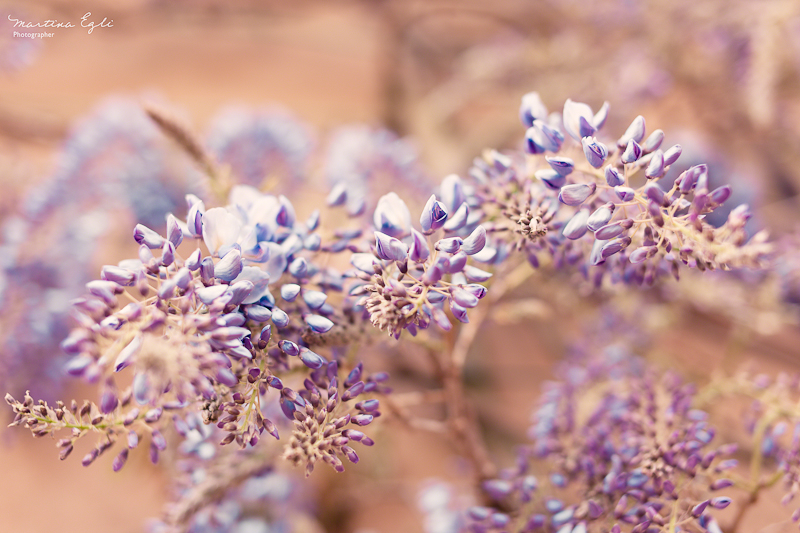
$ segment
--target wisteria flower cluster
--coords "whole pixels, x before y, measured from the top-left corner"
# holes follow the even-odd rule
[[[231,207],[206,209],[203,201],[190,195],[187,222],[168,216],[166,237],[140,224],[132,233],[139,246],[139,258],[104,267],[101,279],[87,283],[88,295],[75,301],[75,317],[80,325],[62,342],[62,348],[73,356],[65,366],[68,373],[100,386],[100,402],[50,406],[40,401],[35,407],[28,396],[21,402],[6,397],[17,413],[14,424],[23,424],[39,436],[64,429],[72,434],[59,442],[63,459],[70,453],[76,440],[93,431],[101,435],[96,447],[82,461],[88,465],[118,440],[127,442],[114,461],[114,470],[120,469],[143,435],[149,437],[153,463],[166,447],[164,424],[184,424],[186,415],[199,410],[207,423],[214,423],[226,433],[221,444],[255,445],[264,432],[278,439],[276,423],[263,415],[261,404],[268,391],[287,417],[304,420],[310,408],[318,425],[333,416],[317,435],[308,435],[317,448],[291,452],[295,461],[307,463],[308,472],[320,457],[341,470],[337,453],[356,461],[356,454],[348,445],[348,425],[367,426],[378,413],[378,400],[365,399],[350,409],[344,405],[362,395],[380,391],[385,375],[361,379],[361,367],[357,365],[338,390],[337,361],[330,362],[307,347],[304,335],[326,333],[335,325],[327,316],[335,314],[323,290],[341,283],[331,272],[319,269],[304,255],[320,249],[320,239],[315,233],[318,217],[298,223],[292,206],[285,197],[274,198],[243,186],[233,189]],[[319,392],[307,381],[305,397],[284,384],[275,373],[296,372],[300,368],[315,370],[326,367],[330,381],[324,385],[329,401],[318,414]],[[184,259],[178,250],[185,238],[202,242],[209,252],[206,256],[198,247]],[[133,372],[132,386],[119,391],[114,375],[128,368]],[[270,279],[280,283],[281,308],[270,291]],[[352,441],[372,442],[356,431]]]
[[[734,501],[726,489],[747,491],[752,497],[779,478],[786,480],[790,499],[800,488],[800,439],[783,437],[789,424],[797,425],[796,406],[784,396],[797,393],[797,382],[782,377],[777,385],[736,377],[696,387],[620,342],[577,342],[557,370],[559,381],[547,381],[513,468],[499,468],[485,441],[466,381],[467,357],[494,356],[470,352],[499,299],[513,297],[526,280],[561,292],[558,305],[597,306],[599,330],[608,338],[636,327],[617,327],[611,296],[625,288],[658,299],[638,287],[676,283],[681,270],[768,269],[774,249],[764,230],[750,237],[745,226],[751,214],[747,205],[731,208],[719,227],[706,220],[732,197],[729,185],[710,189],[707,166],[695,165],[675,177],[669,171],[683,153],[680,144],[662,148],[666,133],[646,130],[644,117],[636,117],[620,137],[603,136],[609,104],[594,112],[588,104],[567,100],[561,113],[549,113],[537,92],[524,95],[519,115],[526,130],[521,150],[485,150],[464,176],[448,175],[416,205],[392,191],[378,196],[371,182],[379,172],[411,176],[414,191],[425,185],[410,143],[365,129],[342,130],[332,144],[325,173],[331,189],[303,200],[320,200],[319,210],[267,191],[270,176],[303,176],[313,142],[309,133],[291,120],[232,112],[222,118],[210,154],[165,115],[149,114],[209,175],[208,191],[225,193],[218,198],[186,194],[184,210],[166,214],[166,227],[141,223],[132,228],[138,256],[102,268],[100,278],[85,284],[86,295],[71,301],[75,326],[60,345],[67,355],[66,373],[98,388],[96,401],[54,401],[5,395],[14,415],[11,425],[28,428],[35,437],[53,436],[64,460],[87,438],[95,444],[80,461],[86,467],[113,449],[112,470],[121,470],[140,447],[148,447],[151,462],[174,461],[177,466],[175,498],[153,531],[300,530],[313,505],[289,505],[289,494],[301,494],[282,465],[292,465],[308,477],[323,463],[339,474],[367,448],[381,442],[370,426],[381,418],[451,436],[457,451],[468,459],[475,497],[457,501],[448,487],[431,482],[420,500],[429,532],[719,532],[718,515]],[[724,394],[756,397],[752,428],[757,449],[749,482],[739,478],[737,446],[719,438],[707,400]],[[372,368],[380,364],[408,371],[402,358],[407,345],[427,354],[431,375],[409,381],[411,392],[393,393],[389,372]],[[269,526],[249,516],[246,502],[264,502]],[[440,418],[416,416],[415,406],[440,402]],[[764,481],[759,465],[774,457],[777,474]],[[396,356],[390,362],[373,355],[389,345]],[[563,276],[587,282],[563,283]]]

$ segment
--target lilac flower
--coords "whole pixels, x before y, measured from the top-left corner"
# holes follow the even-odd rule
[[[605,162],[608,155],[608,151],[604,144],[600,142],[594,137],[585,137],[581,139],[583,147],[584,153],[588,162],[595,168],[601,168]]]
[[[435,195],[431,195],[423,210],[420,220],[420,224],[425,234],[429,234],[443,227],[447,221],[448,215],[446,208],[442,202],[437,201]]]
[[[373,218],[375,227],[381,232],[391,237],[402,237],[408,234],[411,228],[411,217],[409,209],[403,201],[394,193],[390,193],[381,197],[375,210]]]
[[[581,141],[583,137],[594,135],[602,126],[608,111],[608,103],[606,102],[598,113],[594,116],[591,108],[586,104],[567,99],[563,112],[563,122],[565,130],[571,137],[577,141]]]
[[[547,109],[541,99],[537,92],[531,92],[523,95],[519,113],[521,122],[527,127],[531,127],[536,119],[544,121],[547,119],[548,115]]]

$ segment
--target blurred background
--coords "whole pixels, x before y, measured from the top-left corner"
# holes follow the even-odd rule
[[[730,182],[736,194],[731,203],[750,203],[760,226],[770,227],[776,237],[794,232],[800,216],[800,3],[795,0],[706,1],[676,0],[461,0],[457,1],[343,0],[137,0],[47,1],[0,2],[0,381],[16,395],[30,387],[36,395],[86,397],[92,391],[61,382],[58,343],[68,330],[67,303],[102,266],[136,254],[129,230],[138,221],[161,230],[165,212],[185,213],[183,194],[204,191],[200,172],[143,113],[142,105],[155,105],[179,118],[241,182],[269,186],[290,196],[302,212],[315,207],[302,205],[310,190],[346,174],[339,153],[366,154],[386,172],[370,178],[377,195],[401,183],[413,205],[448,173],[464,174],[484,148],[518,148],[525,132],[516,116],[521,95],[536,89],[551,111],[559,111],[566,97],[598,107],[607,99],[612,108],[605,132],[622,132],[639,113],[646,117],[649,130],[663,128],[667,143],[684,145],[683,164],[710,163],[712,187]],[[49,439],[34,441],[22,431],[0,433],[0,469],[7,481],[0,490],[0,532],[142,532],[146,518],[156,516],[169,493],[164,473],[141,460],[114,475],[106,463],[84,470],[76,459],[60,463]],[[442,439],[397,426],[393,437],[365,454],[359,469],[344,482],[323,473],[317,481],[330,531],[418,531],[422,525],[414,503],[419,484],[430,476],[457,478],[462,469]],[[553,296],[559,305],[530,308],[534,326],[499,325],[478,339],[477,349],[497,353],[493,369],[474,367],[476,373],[492,371],[491,387],[474,391],[485,419],[496,421],[496,450],[524,433],[531,406],[566,342],[551,327],[570,302]],[[693,328],[683,330],[679,346],[687,367],[716,358],[714,339],[742,324],[761,320],[760,338],[736,339],[745,354],[757,344],[762,368],[793,368],[798,354],[796,326],[784,328],[785,316],[749,314],[753,294],[729,292],[728,315],[721,316],[719,302],[699,302],[691,295]],[[25,29],[55,33],[44,39],[14,38],[12,20],[73,22],[75,28]],[[524,353],[504,348],[510,333],[533,349]],[[88,20],[111,27],[80,28],[81,17],[90,12]]]

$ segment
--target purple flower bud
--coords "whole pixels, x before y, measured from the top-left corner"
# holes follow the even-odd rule
[[[127,269],[109,265],[107,265],[102,267],[101,275],[101,279],[112,281],[124,286],[128,286],[132,284],[135,276],[135,273]]]
[[[115,410],[119,402],[118,398],[116,394],[113,390],[108,389],[103,392],[99,406],[100,410],[103,414],[107,414]]]
[[[453,300],[450,300],[449,304],[451,312],[456,319],[460,322],[465,323],[469,323],[469,319],[467,313],[467,309],[457,303]]]
[[[87,467],[98,457],[99,453],[97,449],[93,449],[83,457],[82,462],[83,467]]]
[[[424,285],[429,286],[436,285],[444,274],[443,270],[437,265],[433,265],[426,270],[422,277],[422,281]]]
[[[473,255],[483,250],[486,244],[486,231],[483,226],[479,226],[465,239],[464,239],[461,245],[461,250],[468,255]]]
[[[216,376],[216,381],[230,388],[232,388],[238,384],[238,378],[230,370],[226,368],[222,368],[217,371]]]
[[[644,189],[644,195],[651,200],[657,204],[664,206],[669,206],[669,201],[664,192],[655,182],[648,182]]]
[[[329,319],[319,315],[307,315],[305,318],[306,324],[316,333],[325,333],[329,331],[333,327],[334,323]]]
[[[373,415],[361,413],[351,418],[352,422],[359,426],[365,426],[370,424],[373,420]]]
[[[731,504],[731,499],[723,496],[719,496],[719,497],[711,499],[711,506],[715,509],[724,509]]]
[[[664,133],[661,129],[657,129],[652,132],[644,142],[644,147],[645,151],[650,152],[654,151],[660,147],[664,139]]]
[[[149,400],[150,388],[149,381],[145,373],[139,373],[135,375],[133,385],[134,398],[138,404],[142,405],[146,404]]]
[[[200,272],[201,278],[204,284],[209,285],[214,283],[214,270],[215,266],[212,257],[206,257],[201,260],[200,266]]]
[[[465,266],[467,261],[467,256],[463,250],[449,258],[446,267],[447,273],[453,274],[462,272]]]
[[[633,226],[633,219],[624,219],[624,220],[611,223],[598,229],[595,233],[595,238],[599,240],[610,240],[622,234],[626,230]]]
[[[136,335],[120,352],[114,363],[115,372],[118,372],[129,365],[132,359],[141,349],[143,342],[143,337],[140,335]]]
[[[170,278],[163,282],[160,287],[157,294],[160,299],[169,299],[173,297],[174,291],[177,285],[175,278]]]
[[[177,287],[182,290],[186,290],[189,286],[193,278],[191,271],[187,268],[183,267],[175,274],[174,279]]]
[[[267,345],[270,339],[271,335],[271,325],[265,325],[262,329],[258,337],[259,343],[263,344],[262,350]]]
[[[204,205],[202,201],[198,201],[189,207],[189,209],[186,220],[189,233],[192,237],[197,237],[202,235],[202,220],[205,209]]]
[[[499,501],[503,499],[511,493],[513,489],[513,485],[508,481],[500,479],[495,479],[491,480],[483,481],[483,490],[491,497],[495,500]]]
[[[629,140],[633,140],[639,143],[644,139],[645,131],[645,120],[643,116],[639,115],[633,121],[617,143],[620,148],[625,147],[628,143]]]
[[[161,248],[166,240],[163,237],[151,229],[141,224],[136,224],[133,235],[137,243],[141,245],[146,245],[148,248],[153,249]]]
[[[328,195],[326,199],[326,204],[331,207],[343,205],[347,198],[347,184],[344,182],[337,182],[333,187]]]
[[[314,232],[312,234],[303,239],[303,247],[307,250],[314,252],[320,249],[320,247],[322,244],[322,238]]]
[[[270,376],[267,380],[269,386],[277,390],[282,390],[284,386],[280,379],[275,376]]]
[[[379,199],[378,203],[373,216],[373,220],[375,227],[379,230],[375,233],[381,233],[391,237],[401,237],[408,234],[411,228],[411,217],[409,209],[396,193],[390,192]]]
[[[680,144],[676,144],[664,152],[664,162],[665,166],[669,166],[676,162],[682,152],[682,148]]]
[[[559,190],[566,182],[566,177],[554,169],[540,169],[534,172],[534,176],[545,184],[549,188],[553,190]]]
[[[277,224],[281,226],[291,228],[294,226],[296,218],[294,209],[290,201],[284,196],[282,195],[278,197],[280,206],[276,218]]]
[[[389,260],[400,261],[408,257],[408,247],[402,242],[397,239],[379,231],[375,231],[376,242],[375,244],[377,256],[384,260]]]
[[[632,188],[621,186],[615,186],[614,190],[616,194],[623,202],[627,202],[633,200],[635,196],[635,192]]]
[[[176,249],[180,245],[183,239],[183,234],[179,224],[176,218],[172,214],[168,214],[167,219],[167,238],[173,245]]]
[[[629,259],[632,264],[638,264],[642,262],[656,254],[658,250],[657,246],[643,246],[638,248],[631,253]]]
[[[420,223],[424,233],[426,234],[430,234],[443,227],[447,221],[448,215],[445,205],[441,202],[437,201],[435,195],[431,195],[423,209],[420,219]]]
[[[300,351],[299,347],[294,342],[287,340],[282,340],[279,344],[280,349],[286,354],[290,356],[297,356]]]
[[[591,183],[589,184],[573,184],[562,187],[561,191],[559,193],[559,200],[566,205],[576,206],[581,204],[595,192],[596,188],[596,183]]]
[[[309,308],[315,310],[321,308],[324,304],[327,299],[327,294],[320,291],[312,290],[305,290],[302,296],[304,301]]]
[[[156,447],[160,451],[164,451],[167,446],[166,440],[160,432],[159,430],[153,430],[151,435],[151,439],[152,445]]]
[[[711,500],[706,500],[694,506],[691,512],[692,516],[696,518],[702,515],[708,506]]]
[[[523,95],[519,111],[520,119],[523,125],[527,127],[531,127],[535,119],[546,120],[548,114],[546,108],[537,92],[531,92]]]
[[[300,358],[304,364],[308,367],[312,369],[316,369],[320,368],[328,362],[321,356],[310,350],[303,348],[300,353]]]
[[[620,186],[624,184],[624,178],[616,168],[611,165],[606,165],[604,172],[606,181],[609,186],[614,187]]]
[[[615,206],[613,203],[607,203],[596,210],[589,216],[586,222],[588,229],[594,232],[595,231],[608,223],[612,217]]]
[[[583,137],[593,135],[597,129],[592,123],[594,122],[594,116],[591,109],[587,104],[573,101],[571,99],[567,99],[564,106],[562,116],[564,127],[567,133],[577,141],[580,141]],[[601,115],[598,119],[604,119]]]
[[[238,249],[234,248],[227,252],[214,266],[214,277],[229,282],[234,280],[242,271],[243,267],[241,253]]]
[[[431,255],[425,237],[420,233],[414,229],[411,230],[413,242],[408,257],[415,262],[424,262]]]
[[[232,357],[237,359],[241,359],[252,360],[252,353],[248,349],[243,346],[239,345],[240,346],[235,347],[226,351]]]
[[[458,237],[454,237],[450,238],[441,239],[436,242],[434,246],[436,250],[442,251],[448,253],[455,253],[459,251],[461,245],[464,241]]]
[[[752,214],[749,210],[749,206],[746,204],[742,204],[733,209],[729,214],[727,223],[732,228],[742,228],[752,216]]]
[[[477,284],[472,283],[463,287],[466,291],[475,296],[476,298],[481,299],[486,296],[488,290],[484,286]]]
[[[375,399],[371,399],[357,403],[355,407],[360,410],[367,412],[372,412],[376,411],[379,407],[379,400]]]
[[[300,294],[301,288],[298,284],[285,284],[281,286],[280,292],[282,299],[288,302],[293,302],[297,297]]]
[[[661,206],[652,200],[648,201],[648,212],[656,225],[663,226],[664,222]]]
[[[658,178],[664,175],[665,169],[665,164],[664,155],[661,150],[657,150],[652,153],[650,161],[645,171],[645,176],[649,178]]]
[[[492,274],[488,272],[482,270],[470,265],[469,265],[464,268],[463,272],[469,281],[476,282],[484,282],[491,278]]]
[[[258,305],[250,305],[245,308],[245,314],[248,319],[258,323],[263,323],[270,319],[272,314],[268,308]]]
[[[575,214],[563,228],[562,233],[566,238],[573,240],[579,239],[581,237],[587,232],[587,223],[589,216],[588,210],[582,209]]]
[[[535,120],[532,126],[526,132],[526,150],[532,154],[540,154],[547,151],[556,152],[559,150],[563,142],[564,138],[560,131],[549,126],[543,120]]]
[[[619,239],[615,239],[605,244],[601,249],[601,255],[604,260],[611,256],[626,248],[630,245],[631,241],[630,237],[624,237]]]
[[[451,294],[454,301],[461,306],[467,308],[472,308],[478,305],[478,298],[471,293],[461,288],[457,287],[451,287]]]
[[[461,180],[459,176],[455,174],[450,174],[443,179],[440,188],[440,196],[441,200],[445,205],[448,213],[454,211],[465,202],[466,198]]]
[[[710,490],[714,491],[724,489],[734,485],[734,483],[731,479],[722,478],[713,481],[710,486]]]
[[[301,279],[306,277],[308,272],[308,262],[305,258],[299,257],[292,261],[288,268],[290,274],[297,279]]]
[[[731,194],[731,190],[730,186],[726,185],[717,188],[709,194],[709,198],[712,203],[717,205],[721,205],[729,198]]]
[[[625,150],[621,156],[621,162],[628,164],[632,163],[636,161],[641,157],[642,153],[642,149],[637,142],[632,139],[630,139]]]
[[[574,169],[574,161],[567,157],[544,157],[552,169],[556,171],[560,176],[566,176],[570,174]]]
[[[608,155],[608,148],[594,137],[583,137],[581,141],[586,158],[591,166],[598,169],[602,167]]]
[[[432,318],[441,329],[445,331],[449,331],[452,329],[452,325],[449,320],[445,312],[441,309],[437,307],[432,307],[431,314]]]
[[[65,364],[64,368],[67,373],[73,376],[79,376],[83,375],[87,368],[94,362],[94,358],[87,355],[79,355],[72,358]]]
[[[276,307],[272,311],[272,321],[278,328],[282,328],[287,326],[289,322],[289,316],[282,310]]]

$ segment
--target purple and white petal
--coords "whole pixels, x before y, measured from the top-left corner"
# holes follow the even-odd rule
[[[202,233],[204,241],[211,254],[214,255],[223,247],[229,247],[236,243],[239,237],[242,227],[242,223],[240,219],[224,208],[211,208],[203,215],[202,226]]]
[[[373,216],[373,222],[378,231],[392,237],[402,237],[408,234],[411,228],[411,214],[405,202],[394,192],[390,192],[379,199],[378,203]]]
[[[214,265],[214,277],[226,281],[231,282],[241,273],[243,269],[241,253],[238,249],[232,249],[221,259]]]
[[[596,189],[596,183],[591,183],[589,184],[573,184],[562,187],[559,193],[559,200],[566,205],[575,206],[580,205],[594,193]]]
[[[464,239],[461,245],[461,250],[468,255],[473,255],[480,252],[486,246],[486,231],[483,226],[479,226],[465,239]]]

